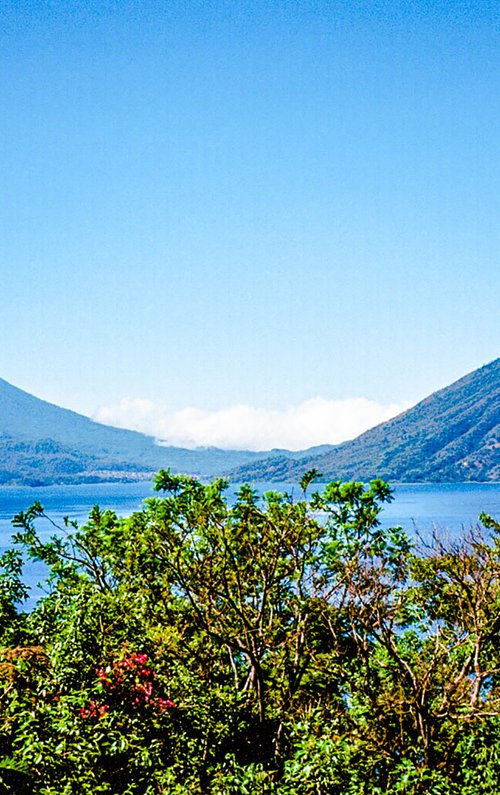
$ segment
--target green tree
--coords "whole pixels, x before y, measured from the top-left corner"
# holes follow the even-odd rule
[[[6,791],[59,795],[185,793],[270,793],[292,795],[476,795],[478,780],[485,795],[496,795],[500,754],[499,732],[500,528],[493,518],[483,516],[484,532],[475,531],[451,547],[438,542],[416,551],[401,528],[382,528],[379,510],[392,497],[388,485],[377,479],[370,484],[333,482],[308,496],[317,472],[305,473],[298,497],[270,491],[261,498],[248,485],[240,488],[234,501],[226,498],[227,482],[220,480],[205,485],[192,478],[163,471],[156,478],[157,495],[126,520],[96,506],[82,528],[68,520],[48,538],[37,533],[38,522],[48,520],[38,503],[16,517],[17,545],[50,568],[48,591],[29,615],[19,612],[18,603],[25,595],[20,554],[15,550],[4,555],[0,586],[2,633],[0,640],[0,778]]]

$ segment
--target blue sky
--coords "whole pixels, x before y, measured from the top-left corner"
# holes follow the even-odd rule
[[[499,355],[499,10],[497,2],[368,0],[217,2],[0,2],[2,143],[0,149],[1,199],[0,377],[46,399],[98,418],[155,431],[175,441],[253,445],[304,442],[310,437],[296,432],[305,413],[312,444],[323,438],[321,424],[339,424],[337,440],[343,426],[363,415],[360,431]]]

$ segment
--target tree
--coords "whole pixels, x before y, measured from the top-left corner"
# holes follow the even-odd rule
[[[402,529],[381,527],[380,507],[392,497],[388,485],[377,479],[370,484],[333,482],[308,497],[317,472],[303,475],[299,497],[270,491],[261,498],[248,486],[241,487],[233,501],[226,498],[227,483],[221,479],[206,485],[192,478],[163,471],[156,478],[157,495],[126,520],[95,506],[82,528],[68,520],[46,541],[37,533],[37,523],[46,516],[38,503],[16,517],[18,546],[50,567],[49,591],[29,615],[19,613],[14,603],[25,595],[19,554],[8,552],[0,587],[5,630],[0,648],[0,780],[27,781],[26,790],[43,795],[190,793],[275,793],[279,795],[422,794],[475,795],[478,780],[485,795],[496,794],[500,744],[496,741],[499,722],[499,525],[483,516],[485,532],[475,531],[451,548],[436,540],[430,547],[415,550]]]

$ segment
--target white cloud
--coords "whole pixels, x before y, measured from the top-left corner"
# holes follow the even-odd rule
[[[407,409],[411,404],[403,403],[384,405],[362,397],[339,400],[330,400],[320,397],[315,397],[280,410],[272,410],[244,405],[234,405],[212,411],[192,407],[171,411],[167,405],[144,399],[126,397],[113,405],[101,407],[93,416],[96,421],[114,426],[137,430],[155,437],[163,443],[182,447],[215,446],[226,449],[268,450],[275,447],[297,450],[325,443],[336,444],[349,439]]]

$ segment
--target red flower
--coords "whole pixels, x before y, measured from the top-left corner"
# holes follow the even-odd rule
[[[175,703],[168,699],[160,698],[156,699],[156,704],[162,711],[175,707]]]
[[[144,707],[149,706],[162,711],[176,706],[170,699],[152,696],[155,686],[155,672],[153,668],[147,666],[148,654],[132,652],[105,668],[96,669],[96,674],[99,684],[107,691],[111,706],[128,705],[135,707]],[[102,704],[92,701],[89,706],[81,709],[79,715],[84,718],[94,717],[101,718],[110,710],[110,703]]]
[[[95,718],[93,717],[101,718],[108,712],[109,708],[109,704],[97,704],[96,702],[92,701],[88,707],[81,709],[79,714],[83,718]]]

